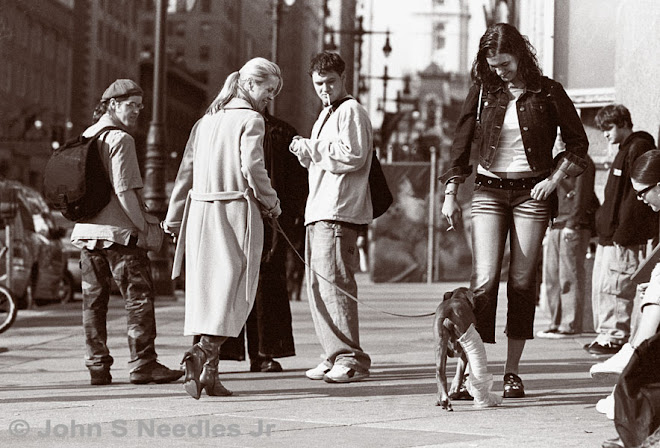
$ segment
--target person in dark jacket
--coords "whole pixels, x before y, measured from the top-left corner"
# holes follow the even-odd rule
[[[547,304],[550,314],[550,323],[547,329],[536,334],[539,338],[560,338],[581,333],[587,276],[585,269],[585,259],[594,223],[594,216],[599,204],[594,192],[595,166],[590,157],[586,156],[589,165],[580,176],[562,179],[557,188],[558,209],[556,218],[552,222],[545,239],[543,258],[543,280],[546,287]]]
[[[614,355],[629,340],[631,317],[636,288],[631,278],[641,261],[645,258],[649,240],[658,236],[658,214],[638,199],[631,183],[630,173],[635,162],[639,156],[655,148],[653,137],[644,131],[633,132],[633,125],[629,110],[622,104],[604,106],[596,115],[596,124],[610,144],[619,144],[619,149],[613,161],[605,188],[604,201],[596,216],[596,227],[598,242],[594,263],[592,283],[592,303],[595,329],[598,334],[595,340],[584,346],[588,352],[598,355]]]
[[[295,351],[286,274],[286,263],[288,244],[282,235],[265,222],[264,229],[264,246],[255,305],[250,313],[244,329],[238,337],[229,339],[221,346],[220,359],[245,360],[245,335],[247,335],[247,347],[251,372],[282,372],[282,365],[272,358],[295,356]],[[306,170],[299,164],[297,158],[287,150],[294,136],[298,134],[296,129],[284,121],[272,116],[266,110],[264,114],[266,121],[266,132],[264,144],[264,152],[266,168],[272,184],[278,195],[282,212],[278,219],[282,228],[290,239],[297,233],[304,232],[303,223],[304,212],[308,189]]]
[[[498,294],[505,243],[509,240],[510,256],[507,286],[507,357],[504,368],[504,398],[520,398],[526,395],[519,375],[519,365],[526,341],[534,337],[533,324],[538,293],[536,280],[538,261],[542,251],[542,243],[551,215],[551,201],[561,178],[582,174],[587,164],[588,140],[581,121],[573,104],[560,83],[542,75],[534,50],[528,40],[512,25],[500,23],[489,27],[481,38],[472,71],[473,84],[469,90],[460,115],[450,153],[450,166],[440,179],[446,186],[442,212],[451,227],[461,226],[461,207],[456,198],[458,187],[471,174],[470,153],[479,156],[471,209],[472,221],[472,264],[471,287],[478,299],[476,328],[485,343],[495,343],[495,328]],[[552,157],[558,127],[566,148],[556,165]]]

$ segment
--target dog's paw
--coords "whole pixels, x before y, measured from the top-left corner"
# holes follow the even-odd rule
[[[442,408],[443,409],[449,411],[453,411],[453,409],[450,400],[446,399],[447,400],[439,400],[436,402],[436,406],[441,406]]]

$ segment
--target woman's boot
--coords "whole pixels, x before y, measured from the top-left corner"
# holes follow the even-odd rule
[[[204,365],[200,380],[208,395],[211,396],[230,396],[234,393],[225,388],[222,384],[219,377],[218,370],[219,359],[216,357],[213,359],[209,359]]]
[[[200,379],[201,387],[206,389],[208,396],[227,396],[232,395],[232,392],[226,389],[220,382],[218,373],[219,355],[220,347],[227,338],[225,337],[203,335],[199,345],[205,350],[208,355],[201,374]]]
[[[184,388],[189,395],[195,399],[199,399],[203,387],[200,380],[204,364],[207,360],[208,354],[199,344],[195,344],[185,353],[182,362],[185,367]]]

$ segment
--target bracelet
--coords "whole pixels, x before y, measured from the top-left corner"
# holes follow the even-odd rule
[[[445,196],[450,195],[456,195],[456,191],[445,191]]]

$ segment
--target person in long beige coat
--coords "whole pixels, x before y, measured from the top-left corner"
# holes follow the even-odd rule
[[[282,81],[279,66],[265,59],[257,57],[247,62],[240,70],[229,75],[222,89],[205,114],[193,127],[174,186],[164,227],[178,239],[172,277],[179,277],[185,252],[186,295],[184,335],[201,335],[200,341],[185,353],[185,391],[198,400],[203,389],[211,396],[232,394],[220,383],[217,372],[219,346],[229,337],[238,336],[247,319],[255,300],[263,242],[263,215],[275,219],[281,212],[279,200],[265,169],[263,145],[265,123],[261,112],[281,89]]]

